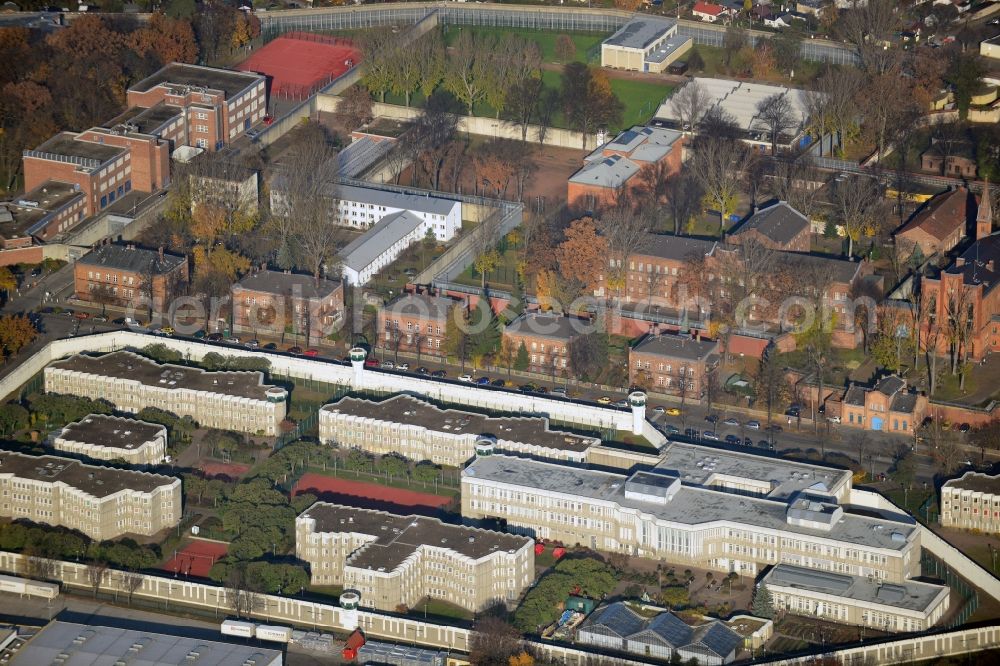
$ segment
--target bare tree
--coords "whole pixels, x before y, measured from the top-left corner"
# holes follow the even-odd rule
[[[859,114],[856,100],[862,85],[862,76],[855,68],[830,68],[813,83],[811,90],[806,93],[804,100],[812,130],[821,136],[827,132],[834,134],[833,144],[842,146],[855,137],[858,130],[858,120]]]
[[[129,607],[131,604],[132,598],[134,594],[143,584],[145,576],[137,571],[122,571],[120,574],[120,585],[126,591]]]
[[[93,596],[95,599],[109,567],[108,562],[97,560],[87,563],[85,571],[87,580],[92,588]]]
[[[598,232],[607,240],[609,265],[607,277],[607,284],[621,292],[625,285],[629,257],[642,245],[652,225],[653,216],[645,207],[634,209],[628,201],[623,201],[602,213],[597,225]]]
[[[920,315],[918,324],[923,330],[922,335],[918,334],[918,350],[925,354],[927,365],[929,395],[933,396],[936,392],[937,384],[937,365],[942,337],[945,333],[946,322],[940,322],[937,313],[937,298],[933,295],[924,295],[920,301]]]
[[[756,119],[755,123],[757,127],[766,131],[770,142],[772,155],[776,154],[778,140],[791,130],[796,128],[798,123],[793,106],[785,93],[776,93],[760,101],[756,106]]]
[[[26,554],[22,561],[22,570],[23,574],[26,578],[38,580],[50,580],[54,578],[56,570],[56,561],[49,558],[31,554]]]
[[[225,586],[226,597],[230,608],[239,619],[244,616],[248,618],[261,607],[263,599],[261,595],[259,582],[249,575],[245,564],[232,567],[226,579]]]
[[[832,197],[837,214],[846,231],[849,240],[848,257],[853,256],[854,244],[864,235],[872,233],[882,214],[881,205],[883,201],[880,184],[874,179],[866,176],[850,176],[837,181],[833,188]]]
[[[414,120],[410,130],[405,137],[410,146],[414,157],[420,156],[427,166],[427,170],[432,189],[440,189],[440,177],[456,130],[458,119],[449,109],[440,95],[433,95],[428,101],[422,113]]]
[[[670,100],[671,111],[680,123],[682,131],[692,131],[708,108],[709,98],[697,79],[692,79],[673,95]]]
[[[699,210],[703,194],[701,183],[695,175],[686,169],[667,179],[664,189],[667,203],[666,207],[669,212],[673,222],[675,235],[680,235]]]
[[[860,59],[861,68],[870,73],[884,74],[891,66],[894,49],[887,48],[889,40],[898,29],[900,19],[895,0],[868,0],[865,4],[857,3],[850,11],[844,12],[839,22],[840,31],[846,41],[853,45]]]
[[[739,199],[741,178],[751,159],[750,153],[746,145],[737,140],[710,135],[701,137],[694,143],[694,154],[689,163],[690,170],[697,179],[704,192],[704,197],[719,213],[719,234],[724,233],[727,219],[735,210]]]
[[[508,94],[507,107],[510,117],[516,126],[520,128],[522,142],[527,141],[528,130],[537,113],[544,87],[541,79],[532,77],[517,83],[511,88]]]

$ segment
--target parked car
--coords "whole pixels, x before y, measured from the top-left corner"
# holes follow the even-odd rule
[[[724,440],[727,444],[738,445],[741,443],[741,439],[739,436],[731,434],[726,435]]]
[[[227,343],[236,345],[241,344],[241,340],[237,337],[229,337],[223,341]]]
[[[395,366],[394,362],[390,360],[386,360],[381,362],[381,368],[384,369],[390,370],[395,368]]]
[[[223,335],[220,333],[212,333],[205,336],[205,339],[212,342],[218,342],[223,340]]]
[[[671,407],[666,410],[666,414],[670,416],[680,416],[682,412],[681,413],[681,409],[675,407]]]
[[[543,386],[539,386],[538,388],[537,386],[534,392],[542,395],[548,394],[548,390],[547,388]]]
[[[706,415],[704,420],[709,423],[716,424],[719,420],[719,419],[718,415],[712,414],[708,414],[710,415]]]
[[[486,376],[482,376],[474,380],[474,384],[481,386],[485,386],[490,385],[490,379]]]
[[[611,403],[611,398],[607,396],[602,396],[597,399],[596,403],[603,405],[607,405]]]
[[[366,359],[364,363],[364,367],[371,368],[377,368],[381,367],[380,361],[375,358],[371,357]]]
[[[745,439],[744,437],[743,445],[747,447],[752,447],[754,444],[752,439],[748,437],[746,437]]]
[[[63,316],[72,317],[74,314],[73,310],[69,309],[64,309],[60,314]]]
[[[94,322],[98,322],[103,323],[108,321],[108,318],[104,315],[98,315],[92,318]]]
[[[500,379],[496,379],[491,382],[492,387],[493,386],[498,387],[505,387],[507,383],[506,380]]]
[[[724,425],[734,427],[738,427],[740,424],[738,420],[731,417],[724,420],[723,423]]]
[[[198,331],[193,332],[193,337],[197,339],[202,339],[206,338],[206,333],[204,330],[200,329]]]
[[[749,420],[744,424],[746,428],[755,430],[759,430],[761,426],[760,422],[756,420]]]
[[[311,348],[304,351],[302,355],[309,357],[317,357],[319,354],[318,350],[313,348]]]
[[[613,406],[620,409],[624,409],[629,407],[629,405],[628,401],[624,400],[618,400],[613,403]]]
[[[264,344],[262,348],[263,350],[274,351],[278,349],[278,347],[276,343],[271,342],[271,343]]]
[[[431,376],[437,378],[444,378],[448,375],[447,374],[444,370],[438,370],[431,373]]]
[[[800,417],[800,408],[796,406],[793,406],[785,411],[785,416],[796,418]]]
[[[90,318],[90,314],[86,312],[82,311],[78,311],[74,313],[75,318],[83,320]]]
[[[779,432],[783,431],[783,427],[777,424],[772,424],[764,429],[765,431],[770,432]]]
[[[251,339],[244,344],[249,349],[253,350],[254,349],[259,349],[260,345],[259,341],[255,339]]]
[[[566,388],[562,387],[556,387],[551,390],[551,394],[562,397],[567,397],[567,392]]]
[[[404,362],[397,365],[395,369],[403,371],[408,371],[409,367],[408,363]]]
[[[666,424],[663,428],[664,432],[669,435],[679,434],[680,432],[679,428],[671,424]]]
[[[684,435],[689,438],[696,439],[700,438],[700,433],[696,429],[690,428],[686,428],[684,431]]]
[[[720,441],[720,437],[714,432],[707,430],[702,433],[702,437],[707,440],[716,441]]]
[[[837,424],[841,423],[841,417],[839,416],[831,416],[826,419],[831,423],[833,423]]]
[[[301,355],[303,351],[301,347],[297,346],[293,346],[288,348],[288,352],[293,355]]]
[[[415,370],[416,375],[417,374],[424,375],[430,374],[430,373],[429,369],[423,366],[419,367]]]
[[[473,376],[470,374],[462,374],[458,379],[459,381],[466,382],[470,383],[473,382]]]

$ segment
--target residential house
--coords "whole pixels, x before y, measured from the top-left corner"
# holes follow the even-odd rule
[[[162,248],[157,251],[140,248],[132,244],[121,245],[108,243],[99,246],[76,261],[74,265],[74,294],[77,299],[105,304],[151,306],[160,311],[165,311],[170,299],[179,294],[181,287],[188,281],[188,264],[187,257],[165,254]]]
[[[944,254],[954,248],[965,237],[967,225],[970,218],[970,195],[966,187],[958,187],[935,197],[917,211],[895,234],[896,243],[901,243],[904,249],[919,248],[921,255],[926,258],[939,253]]]
[[[305,335],[307,339],[323,339],[336,331],[344,316],[343,282],[288,272],[263,270],[246,276],[231,287],[233,310],[233,326],[236,331],[264,332],[272,336],[281,336],[286,332],[298,335]]]
[[[795,8],[797,12],[814,16],[818,18],[822,12],[826,3],[825,0],[796,0]]]
[[[387,349],[406,351],[435,356],[445,356],[445,341],[448,317],[454,315],[454,309],[462,306],[459,302],[449,298],[424,294],[407,293],[398,297],[391,302],[378,308],[377,317],[377,330],[381,332],[379,342]]]
[[[958,478],[948,480],[941,486],[941,506],[940,521],[942,526],[956,528],[974,530],[990,534],[1000,533],[1000,476],[968,471]]]
[[[664,334],[647,336],[629,350],[629,384],[646,387],[649,391],[684,396],[698,401],[704,393],[711,373],[717,369],[720,359],[718,342],[685,335]]]
[[[529,360],[529,370],[536,372],[549,373],[556,376],[568,371],[569,345],[578,337],[597,330],[593,322],[550,312],[525,312],[508,324],[503,331],[503,343],[511,346],[515,353],[523,344],[527,352]]]
[[[581,204],[590,209],[614,205],[620,195],[628,190],[643,186],[641,172],[657,163],[665,164],[665,170],[658,175],[662,176],[677,173],[681,165],[686,139],[681,132],[662,128],[636,126],[621,133],[611,141],[584,158],[585,165],[569,178],[567,189],[568,202]]]
[[[869,430],[908,434],[913,434],[922,422],[927,409],[927,397],[908,388],[905,380],[895,375],[889,375],[881,379],[871,388],[851,384],[844,395],[841,408],[841,417],[844,424]]]
[[[704,22],[716,23],[727,15],[727,9],[721,5],[707,2],[700,1],[695,3],[692,9],[692,13],[694,17],[699,19]]]
[[[790,252],[809,252],[811,248],[811,224],[809,219],[785,201],[780,201],[775,204],[758,210],[735,229],[728,234],[727,239],[730,243],[741,244],[750,238],[765,247],[775,250]]]
[[[951,142],[947,144],[932,138],[932,145],[921,154],[921,169],[942,175],[957,178],[975,179],[977,174],[978,166],[976,161],[975,148],[970,142]]]

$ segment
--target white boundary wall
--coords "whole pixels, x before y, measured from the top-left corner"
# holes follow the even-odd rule
[[[180,353],[187,359],[198,361],[211,352],[232,356],[267,358],[271,364],[271,372],[296,378],[348,386],[352,389],[394,393],[408,392],[434,400],[494,411],[545,416],[551,419],[597,429],[614,429],[631,433],[632,423],[631,411],[578,403],[507,390],[480,388],[470,384],[379,370],[363,369],[357,372],[352,367],[336,362],[251,351],[241,347],[220,345],[122,330],[52,341],[0,380],[0,396],[9,396],[52,361],[77,353],[88,352],[109,352],[129,347],[139,349],[151,344],[161,344]],[[643,434],[654,446],[662,446],[667,439],[646,420]]]

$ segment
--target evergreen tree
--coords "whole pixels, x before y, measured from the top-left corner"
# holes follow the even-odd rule
[[[529,366],[529,358],[527,349],[523,341],[522,341],[517,351],[517,354],[514,363],[514,369],[518,371],[525,371]]]
[[[775,614],[772,597],[766,586],[762,584],[758,586],[755,592],[752,605],[752,611],[755,616],[769,619],[773,618]]]

